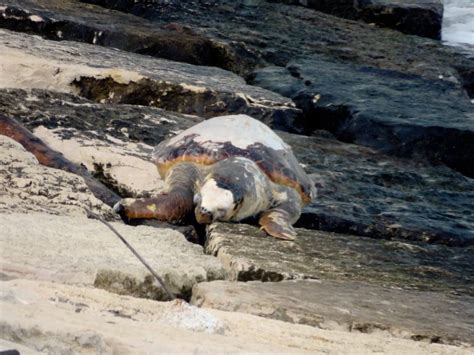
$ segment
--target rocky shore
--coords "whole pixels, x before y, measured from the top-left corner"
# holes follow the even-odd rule
[[[474,87],[474,60],[439,42],[443,7],[439,1],[361,1],[356,8],[353,1],[234,1],[0,0],[0,116],[13,118],[63,157],[85,170],[116,197],[147,197],[162,192],[163,183],[149,157],[154,145],[203,120],[220,115],[243,113],[265,122],[290,145],[318,189],[318,196],[305,210],[297,223],[298,237],[294,242],[281,242],[268,237],[254,225],[216,223],[206,228],[145,221],[127,226],[82,176],[43,165],[19,143],[0,134],[0,350],[16,349],[22,353],[210,353],[251,352],[306,353],[385,353],[466,354],[474,352]],[[87,214],[88,209],[114,225],[155,269],[178,300],[171,301],[149,273],[104,225]]]

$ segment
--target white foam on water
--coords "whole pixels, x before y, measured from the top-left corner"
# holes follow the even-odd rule
[[[442,30],[442,40],[446,43],[444,44],[459,46],[465,51],[474,56],[474,0],[444,0],[444,10]]]

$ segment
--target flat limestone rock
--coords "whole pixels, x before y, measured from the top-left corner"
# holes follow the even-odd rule
[[[230,280],[245,281],[279,281],[291,279],[346,280],[368,282],[378,286],[462,294],[474,296],[474,283],[473,254],[471,248],[457,248],[421,243],[410,243],[398,240],[379,240],[349,235],[341,235],[311,230],[297,229],[298,236],[294,242],[279,242],[255,227],[243,224],[231,224],[215,223],[209,227],[206,245],[206,252],[217,257],[221,261],[228,273]]]
[[[86,216],[86,208],[107,219],[117,219],[116,215],[111,208],[95,197],[88,188],[82,177],[60,170],[47,167],[40,165],[35,157],[24,149],[20,144],[7,137],[0,135],[0,213],[26,213],[35,212],[59,215]]]
[[[16,343],[12,341],[7,341],[3,339],[0,339],[0,348],[5,349],[4,351],[12,350],[16,350],[17,351],[21,354],[30,355],[38,355],[42,353],[40,351],[36,351],[28,347],[21,344]],[[12,355],[15,355],[15,353],[12,353]]]
[[[118,295],[97,289],[26,280],[13,280],[1,283],[0,304],[2,311],[0,343],[4,349],[18,349],[23,355],[37,352],[68,353],[72,352],[81,353],[148,353],[213,354],[217,351],[225,353],[296,353],[300,354],[331,353],[345,354],[376,352],[387,354],[413,353],[420,354],[448,354],[463,355],[469,353],[470,349],[440,344],[432,344],[391,337],[381,333],[365,334],[323,329],[258,317],[253,315],[208,309],[201,309],[177,301],[164,303]]]
[[[91,285],[118,293],[156,299],[166,299],[167,296],[148,271],[122,242],[104,225],[98,221],[79,217],[59,216],[37,213],[11,213],[0,215],[1,230],[0,239],[2,254],[1,266],[3,274],[8,277],[44,280],[70,284]],[[115,222],[111,222],[115,227],[162,278],[173,293],[188,298],[192,287],[197,282],[225,278],[225,272],[218,260],[204,254],[201,246],[187,242],[184,236],[177,231],[143,226],[134,227]]]
[[[197,114],[204,117],[209,117],[233,113],[245,113],[279,128],[288,129],[299,112],[294,106],[291,100],[269,91],[246,84],[244,79],[230,72],[218,68],[197,66],[144,56],[128,52],[76,42],[58,42],[45,40],[32,36],[5,30],[0,30],[0,59],[3,64],[0,70],[0,88],[43,89],[69,93],[75,93],[98,102],[129,104],[152,106],[187,114]]]
[[[142,144],[132,144],[109,137],[109,141],[95,138],[88,138],[79,132],[72,129],[63,129],[49,130],[42,126],[34,130],[34,134],[54,150],[59,151],[69,160],[77,164],[82,164],[99,179],[103,181],[109,188],[119,192],[122,197],[139,197],[156,195],[163,191],[165,184],[158,174],[155,164],[150,161],[150,157],[153,147]],[[66,135],[71,135],[69,139],[61,139]]]
[[[191,303],[201,307],[246,313],[289,322],[310,325],[325,329],[331,329],[367,333],[388,332],[393,336],[431,342],[472,346],[474,342],[474,298],[430,292],[380,287],[357,281],[303,280],[296,281],[235,283],[226,281],[218,281],[198,284],[194,288]]]

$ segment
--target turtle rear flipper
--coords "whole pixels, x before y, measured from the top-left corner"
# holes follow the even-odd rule
[[[296,236],[296,232],[291,225],[300,217],[302,202],[300,196],[295,190],[284,186],[274,186],[274,198],[275,200],[274,207],[263,212],[260,217],[259,222],[261,229],[265,230],[267,234],[273,237],[285,240],[294,240]]]

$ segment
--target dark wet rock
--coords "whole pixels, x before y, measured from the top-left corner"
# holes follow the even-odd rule
[[[233,113],[244,113],[263,121],[273,128],[297,132],[301,131],[298,126],[293,123],[299,113],[297,109],[291,107],[289,100],[284,106],[269,108],[274,105],[268,101],[264,103],[259,99],[254,99],[241,92],[214,92],[203,87],[192,87],[184,85],[146,79],[142,79],[135,83],[119,84],[111,78],[101,79],[90,77],[84,77],[73,82],[73,86],[79,89],[80,95],[95,101],[118,104],[147,105],[159,107],[171,111],[200,116],[208,118]],[[259,101],[263,103],[261,106]]]
[[[466,65],[466,66],[461,65],[457,67],[457,69],[461,78],[462,84],[463,86],[466,90],[469,96],[472,98],[474,97],[474,67]]]
[[[270,2],[281,3],[292,5],[297,5],[306,7],[332,15],[349,19],[353,20],[357,20],[359,17],[358,8],[359,10],[359,1],[349,0],[308,0],[270,0]]]
[[[431,80],[398,72],[365,67],[352,66],[321,59],[294,61],[285,68],[277,67],[269,67],[258,70],[252,75],[252,83],[292,98],[305,114],[304,121],[300,123],[307,134],[316,129],[324,129],[329,131],[341,140],[375,148],[386,153],[404,157],[426,158],[434,164],[443,163],[468,176],[474,177],[474,108],[467,95],[455,85],[441,80]]]
[[[291,145],[294,152],[314,181],[318,190],[318,197],[305,209],[297,225],[304,228],[314,229],[379,238],[398,238],[461,246],[471,245],[474,241],[474,181],[444,166],[433,167],[421,162],[388,156],[370,149],[337,141],[324,131],[316,131],[314,138],[279,132],[280,136]],[[3,112],[17,119],[33,130],[42,125],[53,130],[65,140],[64,144],[80,132],[81,136],[91,140],[96,138],[115,145],[113,138],[128,142],[145,143],[150,146],[157,145],[164,139],[198,122],[203,118],[177,114],[150,107],[127,105],[100,104],[72,95],[35,90],[30,93],[20,90],[2,90],[0,94],[0,107]],[[151,147],[138,155],[143,159],[149,159]],[[124,196],[134,195],[130,190]]]
[[[247,281],[279,281],[291,279],[347,280],[368,282],[379,286],[442,292],[448,294],[462,294],[474,296],[474,254],[471,248],[458,248],[422,243],[416,243],[397,240],[387,241],[301,229],[297,229],[298,235],[296,240],[291,242],[281,242],[267,236],[255,226],[217,223],[210,226],[208,232],[208,240],[205,247],[207,253],[217,256],[228,273],[230,280]]]
[[[369,23],[374,23],[380,26],[396,29],[404,33],[436,39],[441,39],[441,33],[443,14],[443,3],[439,0],[414,0],[410,1],[400,0],[363,0],[359,2],[359,18]]]
[[[436,292],[387,288],[363,282],[323,280],[319,281],[300,280],[275,283],[248,282],[242,283],[220,281],[201,283],[193,287],[193,296],[191,302],[202,307],[247,313],[288,322],[304,324],[322,328],[366,333],[387,332],[394,336],[435,343],[465,345],[474,343],[473,331],[474,327],[474,298],[469,296],[448,295]]]
[[[0,90],[0,111],[10,117],[14,117],[41,138],[54,149],[64,154],[65,158],[87,168],[95,178],[123,197],[145,197],[159,193],[163,188],[164,183],[159,177],[154,164],[150,161],[153,146],[183,129],[203,120],[199,117],[174,113],[151,107],[128,105],[99,104],[71,94],[50,92],[42,90],[25,91],[16,89]]]
[[[467,73],[474,68],[474,63],[451,49],[425,38],[409,37],[394,31],[380,29],[361,23],[341,19],[315,11],[309,11],[300,7],[262,1],[189,1],[143,2],[108,0],[88,0],[82,1],[120,11],[111,11],[98,6],[83,4],[77,1],[15,0],[3,0],[0,20],[0,26],[12,30],[38,34],[46,38],[58,40],[66,39],[114,47],[130,51],[194,64],[218,66],[243,75],[267,63],[284,66],[292,59],[320,54],[348,62],[411,73],[433,78],[441,76],[445,79],[465,83]],[[139,19],[124,12],[143,17]],[[467,70],[457,71],[459,65]]]
[[[216,1],[142,2],[111,0],[82,0],[91,3],[133,14],[143,17],[159,25],[171,22],[176,22],[191,28],[196,32],[227,43],[240,43],[256,57],[275,65],[284,66],[293,59],[317,55],[324,55],[328,57],[367,66],[400,71],[437,79],[441,74],[445,80],[460,81],[460,75],[454,67],[459,64],[474,68],[474,63],[436,41],[416,36],[407,36],[399,32],[376,27],[360,22],[346,20],[316,11],[309,11],[303,7],[262,1],[236,1],[230,0]]]
[[[60,93],[37,89],[29,91],[18,89],[0,90],[0,111],[10,117],[14,117],[20,121],[28,128],[33,130],[41,125],[51,130],[64,129],[60,137],[66,140],[72,138],[75,131],[80,131],[83,136],[92,139],[100,139],[114,144],[113,137],[127,142],[139,142],[153,146],[182,130],[202,121],[201,117],[176,113],[153,107],[119,104],[109,104],[97,103],[76,95],[65,93]],[[144,151],[149,155],[152,151]]]
[[[245,72],[256,65],[255,57],[238,44],[226,44],[196,33],[186,27],[172,23],[164,24],[158,27],[148,22],[130,15],[115,11],[109,11],[99,7],[92,6],[69,0],[5,0],[0,3],[5,6],[0,9],[0,27],[12,30],[35,34],[51,40],[68,40],[84,42],[97,45],[117,48],[128,51],[198,65],[216,66],[239,73]]]
[[[333,15],[354,20],[360,20],[380,26],[395,29],[407,34],[416,35],[436,39],[440,39],[443,14],[443,5],[440,0],[412,0],[412,1],[400,0],[333,0],[272,0],[275,2],[279,2],[296,5],[301,5]]]
[[[115,103],[153,106],[188,114],[197,114],[204,117],[210,117],[234,113],[245,113],[263,121],[275,128],[286,130],[297,130],[293,122],[300,112],[290,100],[270,91],[249,85],[240,77],[230,72],[218,68],[197,66],[143,56],[132,53],[75,42],[53,42],[15,32],[0,29],[0,49],[7,65],[0,68],[0,73],[6,82],[2,86],[30,89],[37,88],[46,88],[57,91],[79,93],[89,99],[103,103]],[[25,71],[25,66],[31,69]]]
[[[474,244],[474,184],[473,180],[443,166],[433,167],[419,161],[390,157],[367,148],[318,137],[307,138],[281,133],[282,138],[291,145],[295,154],[315,182],[319,196],[305,209],[297,225],[304,228],[317,229],[342,233],[361,235],[377,238],[399,238],[451,245],[465,246]]]

